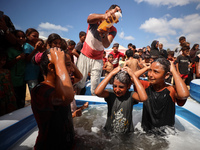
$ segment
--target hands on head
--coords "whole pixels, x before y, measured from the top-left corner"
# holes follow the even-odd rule
[[[53,64],[56,64],[57,62],[61,62],[65,63],[65,55],[64,51],[61,51],[61,49],[56,47],[50,49],[50,54],[48,54],[49,61]]]

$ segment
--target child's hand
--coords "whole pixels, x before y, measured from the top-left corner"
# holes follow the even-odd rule
[[[35,50],[36,48],[39,52],[40,48],[41,50],[43,45],[42,41],[38,41],[35,45]]]
[[[82,115],[82,110],[80,108],[78,109],[74,112],[73,111],[73,115],[71,116],[76,117],[78,117]]]
[[[16,57],[16,61],[17,60],[25,59],[25,53],[22,53]]]
[[[134,75],[134,73],[129,67],[125,66],[123,68],[124,71],[128,71],[127,72],[130,76]]]
[[[172,61],[170,61],[170,65],[171,63],[170,68],[170,72],[176,71],[176,67],[174,66],[174,62]]]
[[[65,55],[64,51],[61,51],[61,49],[56,47],[50,49],[50,54],[48,54],[49,61],[53,64],[55,64],[59,62],[61,62],[65,63]]]
[[[115,69],[111,72],[113,76],[118,73],[121,69],[121,67],[119,66],[115,68],[113,68]]]

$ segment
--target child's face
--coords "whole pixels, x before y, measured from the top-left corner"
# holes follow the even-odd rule
[[[150,63],[150,59],[148,58],[143,59],[145,60],[145,63]]]
[[[148,77],[150,84],[154,85],[157,84],[163,83],[165,79],[165,70],[164,70],[162,65],[161,64],[157,62],[153,62],[151,65],[151,67],[149,71],[148,72]]]
[[[84,42],[86,38],[86,35],[82,36],[80,38],[81,43],[82,42]]]
[[[37,42],[39,37],[39,33],[37,32],[33,32],[28,36],[27,37],[32,43],[36,44],[36,42]]]
[[[171,60],[173,60],[173,56],[172,55],[168,55],[168,59]]]
[[[138,53],[141,57],[142,53],[142,52],[138,52]]]
[[[53,41],[51,45],[51,48],[57,47],[60,48],[61,46],[61,40],[59,39],[57,39]]]
[[[118,80],[115,79],[113,83],[113,90],[117,97],[121,97],[121,96],[125,95],[126,91],[127,93],[128,87],[127,85],[122,83]]]
[[[23,45],[25,42],[26,41],[25,36],[23,32],[18,32],[16,35],[16,39],[18,44]]]
[[[75,45],[68,45],[68,50],[72,50],[71,51],[75,48]]]
[[[72,65],[71,58],[69,54],[66,54],[65,60],[66,68],[70,76],[74,71],[75,71]]]
[[[111,57],[108,57],[108,61],[112,63],[113,61],[113,56],[109,56]]]
[[[107,53],[103,53],[103,58],[105,58],[106,54]]]
[[[184,56],[189,56],[190,54],[189,49],[187,50],[185,50],[182,52]]]
[[[149,62],[151,63],[155,60],[153,58],[150,58]]]
[[[196,44],[195,49],[199,49],[199,45],[197,45]]]

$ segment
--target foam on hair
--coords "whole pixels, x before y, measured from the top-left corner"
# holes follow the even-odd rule
[[[115,75],[114,80],[117,80],[124,84],[129,85],[131,83],[131,79],[129,73],[128,75],[127,71],[121,70]]]

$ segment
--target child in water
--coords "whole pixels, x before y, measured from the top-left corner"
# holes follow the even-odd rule
[[[34,148],[35,150],[44,149],[71,149],[73,144],[74,138],[74,130],[72,117],[70,105],[74,98],[74,92],[69,73],[74,69],[71,66],[68,62],[72,60],[69,59],[69,55],[67,55],[57,47],[49,49],[44,52],[41,59],[40,66],[43,72],[44,77],[44,81],[35,86],[31,93],[31,105],[33,112],[35,118],[38,125],[39,130],[37,139]]]
[[[164,58],[158,58],[152,63],[150,68],[148,72],[148,81],[141,81],[146,90],[147,96],[148,94],[148,99],[143,104],[142,124],[142,128],[147,132],[151,132],[160,134],[160,132],[165,126],[169,126],[173,127],[175,123],[175,103],[176,103],[180,106],[184,105],[189,95],[189,92],[186,85],[179,75],[173,63]],[[169,77],[170,73],[171,72],[175,81],[175,86],[171,86],[171,85],[165,83],[165,79]],[[145,69],[141,69],[141,74],[148,70],[148,68],[143,68]]]
[[[127,133],[132,132],[134,131],[132,119],[132,115],[133,105],[138,103],[138,101],[144,101],[147,99],[147,95],[142,85],[139,81],[139,80],[133,72],[129,67],[124,67],[122,70],[120,66],[116,68],[111,72],[105,78],[98,86],[95,91],[95,94],[100,97],[103,97],[107,103],[108,107],[108,111],[106,124],[104,128],[106,131],[110,131],[116,133]],[[104,90],[106,86],[113,76],[114,76],[113,89],[112,91],[108,90]],[[129,89],[133,81],[138,92],[130,92]]]

